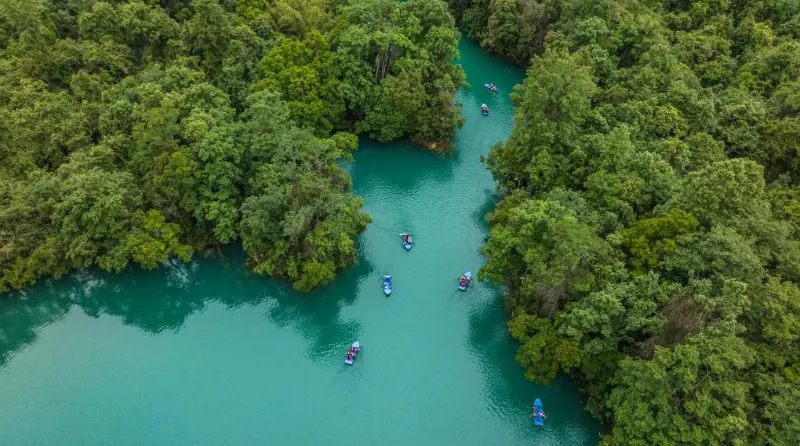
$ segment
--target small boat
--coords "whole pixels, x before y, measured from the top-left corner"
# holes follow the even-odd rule
[[[406,250],[410,250],[411,249],[413,245],[413,241],[411,235],[407,233],[403,233],[402,235],[401,233],[401,242],[403,246]]]
[[[533,422],[535,426],[543,426],[545,420],[542,402],[537,397],[533,404],[533,412],[532,416],[533,418]]]
[[[385,275],[383,278],[382,286],[383,286],[384,293],[387,297],[388,296],[392,293],[392,279],[390,275]]]
[[[487,105],[486,104],[482,104],[481,107],[481,114],[484,116],[488,116],[489,114],[489,110]]]
[[[361,350],[361,347],[359,341],[355,341],[351,346],[351,350],[349,350],[347,356],[346,354],[345,364],[350,365],[352,365]],[[352,356],[351,354],[352,351]]]
[[[493,92],[498,93],[500,92],[500,89],[496,86],[491,86],[491,84],[486,83],[485,85],[484,83],[485,88],[486,88]]]
[[[465,280],[463,285],[462,286],[461,279],[459,279],[458,289],[461,291],[466,291],[467,287],[468,287],[471,281],[471,272],[467,272],[462,276]]]

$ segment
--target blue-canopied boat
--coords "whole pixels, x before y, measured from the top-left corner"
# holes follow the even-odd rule
[[[385,295],[388,296],[392,293],[392,279],[391,275],[385,275],[384,277],[383,275],[383,280],[382,285],[384,292]]]
[[[490,84],[486,83],[485,85],[484,83],[485,88],[493,92],[498,93],[500,92],[500,90],[497,86],[493,86]]]
[[[356,358],[361,351],[361,347],[359,341],[356,340],[351,346],[351,348],[346,356],[345,364],[349,365],[353,364]]]
[[[413,244],[413,240],[410,234],[408,233],[404,233],[402,234],[401,235],[401,241],[402,245],[406,250],[410,250],[412,248]]]
[[[471,272],[466,272],[459,280],[458,286],[458,290],[462,291],[466,291],[466,290],[469,285],[471,281]]]
[[[545,419],[542,403],[540,399],[536,398],[533,404],[532,410],[532,414],[533,422],[535,426],[543,426]]]

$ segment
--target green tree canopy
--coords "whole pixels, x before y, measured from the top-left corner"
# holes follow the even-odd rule
[[[662,1],[599,1],[453,0],[448,2],[464,29],[490,50],[529,66],[526,79],[513,96],[519,102],[511,138],[491,149],[486,162],[504,197],[489,215],[490,235],[484,249],[488,261],[480,275],[508,286],[509,332],[521,343],[516,357],[530,379],[547,383],[560,373],[570,373],[588,395],[587,407],[609,427],[602,444],[649,445],[696,444],[792,444],[800,435],[797,413],[800,408],[800,358],[797,340],[800,204],[798,184],[797,58],[800,39],[798,9],[792,2]]]
[[[349,177],[339,164],[356,148],[356,137],[347,131],[367,132],[383,142],[408,136],[424,143],[446,145],[462,121],[453,97],[465,78],[456,64],[458,33],[445,3],[438,0],[413,0],[402,4],[389,0],[306,1],[286,0],[248,0],[100,1],[10,0],[0,5],[0,274],[0,291],[26,286],[42,276],[59,276],[73,269],[95,266],[116,272],[133,262],[150,269],[174,256],[186,260],[196,251],[241,240],[254,272],[287,279],[298,289],[308,290],[331,281],[337,272],[355,261],[355,239],[371,220],[361,210],[362,202],[351,194]]]

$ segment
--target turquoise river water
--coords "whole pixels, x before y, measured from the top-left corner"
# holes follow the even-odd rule
[[[257,445],[596,445],[599,427],[584,410],[578,391],[565,379],[545,387],[526,381],[514,358],[517,345],[506,332],[502,297],[497,289],[474,282],[466,293],[456,291],[456,279],[467,270],[476,273],[482,262],[480,250],[488,232],[484,217],[496,200],[493,181],[480,160],[494,142],[508,137],[514,117],[508,94],[525,73],[481,52],[475,44],[465,40],[460,43],[461,62],[472,85],[458,93],[467,122],[455,139],[455,153],[444,157],[404,143],[382,145],[364,139],[350,169],[356,194],[364,198],[373,222],[359,241],[359,263],[343,272],[332,285],[311,294],[294,293],[286,285],[246,273],[240,247],[230,247],[223,259],[197,259],[189,264],[175,263],[154,271],[131,269],[117,276],[89,270],[6,296],[0,302],[0,445]],[[542,398],[549,420],[544,428],[534,428],[528,416],[535,397]],[[343,364],[345,350],[355,338],[363,342],[364,352],[350,368]],[[394,293],[384,298],[379,279],[384,272],[394,275]],[[399,232],[412,232],[417,245],[408,253],[400,245]],[[501,86],[502,94],[489,93],[482,84],[492,81]],[[491,109],[490,117],[480,116],[479,105],[485,101]]]

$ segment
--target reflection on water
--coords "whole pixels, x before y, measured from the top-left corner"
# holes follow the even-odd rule
[[[422,187],[429,189],[431,185],[442,185],[450,183],[454,175],[456,164],[449,160],[454,156],[458,156],[457,152],[449,154],[437,154],[419,147],[407,141],[399,141],[380,145],[382,166],[371,165],[370,169],[380,169],[365,171],[357,165],[350,165],[349,171],[352,176],[353,183],[358,183],[358,189],[381,189],[391,191],[401,191],[407,194],[413,194],[419,191]],[[361,147],[370,146],[374,147],[375,143],[362,136],[359,140]]]
[[[268,282],[270,288],[277,288],[277,292],[267,292],[272,298],[267,313],[270,320],[280,328],[290,326],[302,334],[306,341],[308,357],[315,360],[329,359],[333,356],[340,355],[343,345],[348,345],[359,336],[361,325],[358,321],[342,321],[339,315],[342,308],[352,304],[359,293],[353,292],[352,283],[363,284],[370,276],[372,268],[364,256],[360,255],[356,266],[345,271],[329,286],[310,295],[296,292],[285,286],[276,287],[273,281]]]
[[[35,343],[41,327],[48,325],[64,316],[73,304],[65,299],[43,299],[38,296],[34,298],[28,298],[28,292],[19,292],[17,293],[10,293],[0,299],[0,368],[10,360],[17,353],[27,346]],[[50,284],[45,283],[39,287],[49,287]]]
[[[354,302],[355,294],[346,291],[347,284],[363,280],[371,271],[371,267],[362,256],[356,267],[348,269],[336,282],[312,296],[294,291],[284,283],[269,280],[244,272],[244,253],[237,245],[224,250],[222,259],[197,259],[187,264],[173,260],[163,267],[152,271],[131,268],[116,276],[96,270],[82,270],[59,280],[48,280],[26,290],[6,294],[0,302],[0,367],[27,346],[35,344],[40,329],[61,318],[74,308],[78,308],[88,316],[95,318],[105,315],[116,317],[125,324],[152,334],[178,332],[191,315],[203,311],[210,303],[219,303],[230,309],[266,304],[266,316],[278,327],[292,326],[307,340],[309,358],[322,358],[332,349],[357,335],[360,325],[354,321],[344,322],[338,318],[339,309]]]
[[[563,380],[546,387],[527,382],[514,359],[517,344],[507,335],[502,297],[498,290],[477,282],[465,293],[456,291],[456,280],[466,269],[476,273],[483,260],[480,251],[487,232],[485,217],[497,200],[490,174],[479,160],[493,143],[510,133],[513,110],[508,96],[487,93],[481,84],[491,80],[508,92],[521,78],[521,71],[486,56],[473,43],[461,41],[462,63],[474,87],[459,92],[467,124],[457,135],[452,156],[437,155],[402,142],[384,145],[362,139],[355,163],[348,165],[356,194],[362,197],[374,221],[358,241],[358,264],[343,271],[331,285],[310,294],[295,293],[287,285],[247,273],[241,247],[226,247],[218,258],[173,263],[152,272],[132,268],[117,276],[88,270],[0,298],[0,444],[259,444],[279,438],[288,444],[473,445],[549,444],[580,445],[596,443],[595,424],[587,416],[573,386]],[[551,420],[544,429],[533,429],[527,415],[534,397],[543,399]],[[343,365],[343,353],[356,337],[366,346],[353,367]],[[388,272],[395,276],[395,292],[387,299],[380,290],[380,276]],[[417,245],[408,253],[400,245],[399,232],[412,232]],[[492,109],[490,117],[481,117],[478,108],[483,101]]]

